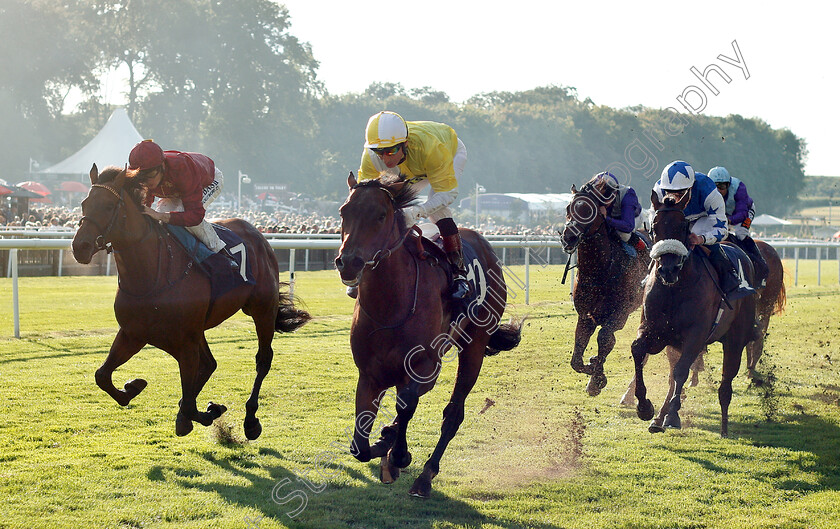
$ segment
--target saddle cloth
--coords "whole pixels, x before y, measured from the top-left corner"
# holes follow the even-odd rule
[[[443,248],[443,240],[436,225],[432,223],[423,223],[418,225],[422,233],[419,237],[414,235],[406,240],[409,250],[422,260],[433,257],[439,262],[446,263],[443,268],[447,276],[447,281],[451,286],[453,278],[453,271]],[[467,276],[470,287],[470,295],[461,302],[466,305],[473,303],[482,304],[487,293],[487,276],[485,267],[481,262],[475,249],[466,241],[462,239],[462,249]],[[422,251],[418,251],[418,242],[422,247]]]
[[[166,224],[166,228],[181,245],[194,262],[200,265],[199,267],[211,279],[211,299],[214,300],[234,288],[242,284],[252,284],[256,283],[251,271],[250,261],[247,257],[246,247],[241,238],[235,233],[227,228],[217,224],[211,224],[237,262],[237,267],[232,267],[228,257],[220,253],[216,254],[183,227]]]

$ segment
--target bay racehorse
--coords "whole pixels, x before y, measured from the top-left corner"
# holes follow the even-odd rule
[[[361,462],[381,457],[381,481],[391,484],[412,460],[405,433],[421,397],[434,387],[443,363],[454,359],[457,350],[458,366],[454,390],[444,411],[440,439],[409,491],[412,496],[430,497],[432,479],[438,474],[441,457],[464,419],[466,398],[476,382],[484,357],[517,347],[521,337],[521,323],[499,324],[506,302],[506,285],[497,259],[488,242],[473,230],[459,230],[463,241],[475,250],[477,258],[467,258],[468,274],[477,297],[467,305],[449,299],[449,268],[444,255],[428,258],[425,251],[414,250],[422,242],[407,225],[401,210],[414,200],[417,194],[401,182],[374,180],[357,183],[352,173],[348,177],[349,196],[341,208],[341,246],[335,264],[344,285],[359,287],[350,334],[351,351],[359,373],[355,399],[355,425],[350,453]],[[384,396],[395,387],[396,419],[382,429],[381,438],[371,447],[369,440],[372,426]]]
[[[595,181],[589,181],[579,190],[572,186],[573,198],[567,207],[566,223],[561,233],[561,242],[565,251],[571,256],[576,250],[578,273],[575,278],[572,294],[575,309],[578,315],[571,365],[576,372],[591,375],[586,390],[592,396],[598,395],[607,383],[603,365],[615,344],[615,333],[624,327],[630,314],[640,306],[642,299],[642,281],[647,273],[650,259],[647,249],[639,251],[634,258],[626,252],[619,238],[609,231],[604,215],[598,211],[605,191],[598,189]],[[584,364],[583,356],[592,335],[600,325],[597,338],[598,354],[590,358],[588,364]]]
[[[690,367],[707,344],[719,341],[723,344],[723,371],[718,393],[721,410],[721,436],[728,437],[728,410],[732,394],[732,381],[739,371],[742,354],[746,345],[756,337],[755,318],[755,298],[750,296],[731,302],[731,308],[722,301],[715,274],[710,264],[696,252],[688,250],[689,222],[685,217],[684,208],[690,198],[690,192],[680,195],[668,194],[660,201],[654,191],[651,198],[654,210],[653,231],[654,245],[651,252],[655,265],[645,287],[641,320],[636,339],[631,346],[635,367],[636,382],[637,414],[642,420],[652,420],[655,410],[647,396],[643,376],[644,359],[649,354],[656,354],[666,347],[672,348],[679,355],[671,370],[674,383],[663,406],[667,408],[662,425],[651,424],[650,431],[660,431],[663,427],[680,428],[679,410],[681,406],[681,395],[688,376]],[[748,257],[738,248],[728,247],[726,252],[736,255],[743,279],[752,281],[753,269]]]
[[[240,310],[253,318],[257,332],[256,376],[250,397],[246,403],[244,429],[247,439],[256,439],[263,429],[256,415],[261,384],[269,371],[273,357],[272,342],[275,331],[291,332],[309,320],[309,314],[295,308],[289,296],[280,290],[278,262],[266,239],[253,226],[241,219],[229,219],[219,222],[240,236],[247,250],[245,255],[256,284],[242,284],[211,301],[209,278],[198,271],[191,258],[160,224],[141,212],[142,189],[118,167],[107,167],[100,175],[95,164],[90,172],[92,186],[82,205],[83,216],[72,244],[73,255],[79,263],[88,264],[97,250],[113,249],[119,280],[114,309],[119,328],[106,359],[95,375],[97,385],[124,407],[147,386],[146,380],[137,379],[127,382],[123,389],[117,389],[112,382],[113,371],[125,363],[145,345],[150,344],[170,354],[179,364],[182,392],[174,430],[179,437],[188,434],[193,428],[192,420],[208,426],[227,409],[222,405],[210,403],[205,413],[197,411],[196,398],[217,366],[204,334],[206,330],[218,325]]]
[[[746,345],[748,377],[756,378],[756,366],[763,352],[765,338],[767,333],[770,317],[783,311],[786,303],[786,292],[784,284],[784,273],[782,261],[774,248],[766,242],[759,240],[755,240],[756,244],[763,256],[768,267],[769,271],[765,286],[756,288],[758,295],[756,303],[756,312],[758,327],[755,338]],[[704,356],[706,352],[705,348],[698,356],[691,368],[691,380],[689,385],[693,387],[698,384],[698,372],[704,370]],[[630,407],[635,406],[635,376],[629,384],[627,389],[621,400],[621,404]],[[663,431],[662,425],[668,408],[663,406],[651,426],[651,431]],[[672,370],[679,358],[679,351],[671,347],[666,347],[665,351]],[[673,377],[669,375],[669,391],[666,402],[673,396],[674,382]],[[685,391],[680,397],[685,400]]]

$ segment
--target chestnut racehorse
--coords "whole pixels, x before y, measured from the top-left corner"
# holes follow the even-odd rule
[[[349,196],[340,209],[342,243],[335,264],[344,285],[359,287],[350,334],[351,351],[359,373],[355,401],[355,425],[351,454],[362,463],[381,456],[381,480],[386,483],[393,482],[412,459],[407,443],[406,431],[421,396],[433,389],[444,361],[454,360],[450,347],[458,349],[458,367],[454,390],[444,411],[440,440],[408,492],[413,496],[430,497],[432,478],[438,474],[441,457],[464,419],[466,398],[476,382],[485,356],[514,348],[521,339],[521,324],[498,324],[506,304],[506,285],[497,259],[488,242],[473,230],[460,229],[462,240],[476,251],[477,258],[466,263],[477,297],[467,304],[450,300],[449,266],[443,254],[430,258],[416,249],[420,242],[409,228],[401,210],[417,196],[401,182],[374,180],[357,183],[352,173],[348,179]],[[381,438],[371,447],[369,435],[383,396],[396,386],[396,419],[382,430]]]
[[[92,186],[82,205],[83,216],[72,244],[74,257],[79,263],[88,264],[96,252],[102,249],[113,250],[119,275],[119,284],[114,306],[119,329],[104,363],[96,372],[96,384],[124,407],[146,387],[146,380],[138,379],[127,382],[124,389],[117,389],[112,383],[112,373],[146,345],[150,344],[170,354],[178,361],[182,388],[182,397],[176,419],[175,432],[182,437],[193,429],[193,420],[207,427],[226,410],[225,406],[210,402],[206,412],[197,411],[196,398],[217,366],[204,334],[206,330],[218,325],[240,310],[253,318],[257,332],[256,376],[250,397],[246,403],[245,434],[248,439],[256,439],[263,430],[256,414],[261,383],[269,371],[273,357],[272,342],[275,331],[291,332],[309,320],[309,314],[295,308],[289,296],[280,291],[278,262],[266,239],[253,226],[241,219],[229,219],[219,222],[240,236],[247,250],[241,266],[248,264],[256,284],[243,283],[211,301],[209,278],[198,271],[191,258],[160,224],[141,212],[142,190],[118,167],[107,167],[100,175],[94,164],[90,174]]]

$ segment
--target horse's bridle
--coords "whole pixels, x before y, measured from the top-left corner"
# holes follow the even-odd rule
[[[367,267],[369,266],[371,270],[375,269],[380,263],[388,258],[396,250],[403,244],[410,232],[414,230],[419,232],[419,228],[414,225],[401,236],[393,246],[388,247],[386,242],[386,246],[376,251],[369,261],[365,261],[364,266]],[[395,199],[391,191],[383,187],[379,187],[389,198],[394,213],[391,226],[389,229],[389,234],[393,229],[397,221],[396,215],[398,214]],[[359,186],[357,185],[352,188],[354,189]]]
[[[99,231],[100,235],[95,238],[95,245],[98,250],[105,250],[108,254],[113,251],[110,241],[106,240],[107,236],[115,226],[119,212],[123,209],[125,203],[122,197],[122,191],[119,192],[113,188],[109,186],[101,184],[92,184],[91,187],[101,188],[108,191],[118,198],[118,202],[109,220],[104,229],[96,220],[88,216],[82,216],[79,221],[79,226],[81,226],[83,221],[91,222]],[[122,218],[126,218],[125,213]]]
[[[651,239],[655,240],[656,236],[655,234],[656,216],[661,212],[672,212],[676,211],[683,214],[683,239],[686,239],[690,232],[689,228],[690,224],[685,217],[684,209],[670,206],[665,206],[655,211],[653,220],[651,224]],[[681,244],[685,248],[687,248],[685,240],[671,239],[664,239],[664,240],[656,242],[651,250],[651,256],[652,262],[659,262],[662,253],[656,252],[657,244],[664,243],[668,241],[674,241]],[[677,270],[681,270],[690,253],[685,254],[674,252],[663,252],[666,253],[675,253],[679,256],[679,260],[676,265]]]
[[[567,229],[575,229],[580,234],[577,241],[572,247],[570,252],[567,248],[566,250],[569,253],[573,253],[574,249],[578,246],[583,239],[600,235],[599,229],[601,224],[594,222],[599,217],[603,218],[597,208],[595,214],[591,222],[588,226],[585,232],[577,228],[581,223],[573,218],[567,221],[563,231]],[[592,198],[589,192],[592,186],[591,183],[587,183],[574,195],[582,195],[595,203],[600,203]],[[574,196],[572,200],[567,207],[568,212],[575,200]]]

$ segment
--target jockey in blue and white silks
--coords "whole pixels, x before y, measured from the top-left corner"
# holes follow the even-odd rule
[[[689,201],[684,210],[686,218],[690,223],[689,246],[704,245],[709,251],[709,259],[716,269],[721,281],[721,287],[727,298],[733,300],[755,292],[752,288],[742,285],[734,266],[726,256],[719,244],[726,236],[728,226],[724,201],[714,182],[706,174],[696,172],[686,161],[674,161],[663,169],[662,175],[653,188],[660,201],[669,193],[677,193],[681,195],[687,191],[691,193]]]

